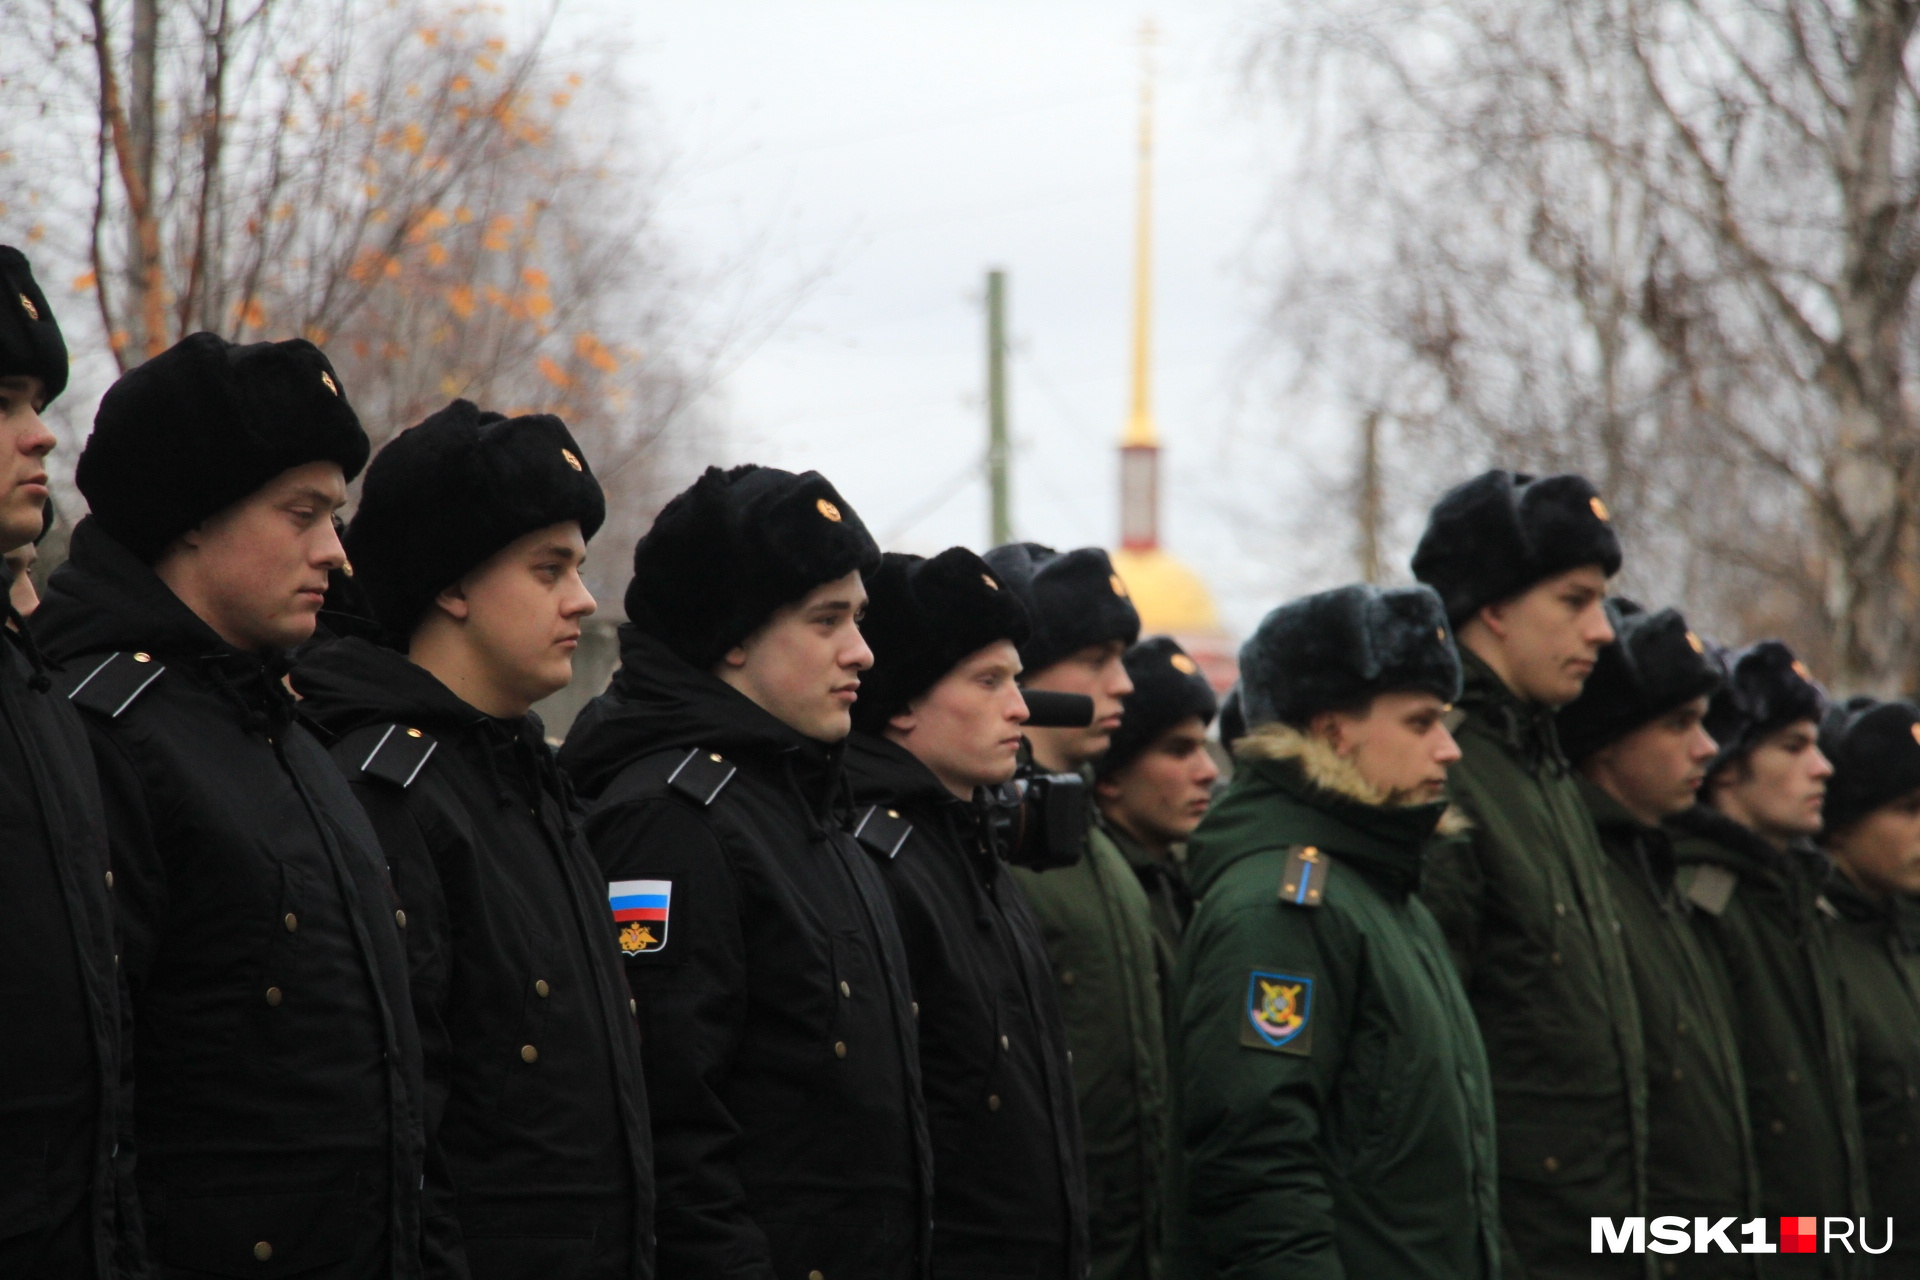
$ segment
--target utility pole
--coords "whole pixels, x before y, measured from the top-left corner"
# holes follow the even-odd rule
[[[990,526],[989,545],[998,546],[1013,540],[1010,483],[1010,447],[1008,431],[1006,363],[1007,342],[1005,317],[1006,295],[1006,272],[995,268],[987,273],[988,404],[989,432],[987,467],[990,498]]]
[[[1361,455],[1357,489],[1358,543],[1359,572],[1363,582],[1378,584],[1382,577],[1380,530],[1382,500],[1379,449],[1380,412],[1369,409],[1362,421]]]

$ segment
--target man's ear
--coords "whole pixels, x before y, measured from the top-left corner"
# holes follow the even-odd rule
[[[1510,629],[1505,620],[1505,613],[1510,601],[1505,600],[1482,606],[1476,616],[1495,637],[1503,641],[1509,637]]]
[[[1337,714],[1331,711],[1324,711],[1313,716],[1308,723],[1307,730],[1309,735],[1320,740],[1328,746],[1337,754],[1344,754],[1347,748],[1346,737]]]
[[[463,584],[456,582],[438,593],[434,602],[435,606],[456,620],[464,622],[470,615],[470,605],[465,595]]]
[[[891,716],[887,723],[889,729],[903,736],[910,734],[917,726],[917,715],[911,702],[907,707]]]

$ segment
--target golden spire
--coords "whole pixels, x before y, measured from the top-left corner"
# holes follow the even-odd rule
[[[1158,32],[1151,18],[1142,22],[1140,33],[1142,71],[1139,125],[1136,230],[1132,350],[1132,404],[1122,446],[1154,446],[1158,441],[1152,410],[1151,389],[1152,146],[1153,68],[1152,51]]]

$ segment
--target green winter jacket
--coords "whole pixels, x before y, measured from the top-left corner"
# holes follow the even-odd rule
[[[1519,700],[1478,656],[1462,651],[1465,683],[1456,733],[1464,758],[1450,770],[1450,793],[1474,826],[1469,836],[1432,847],[1421,891],[1452,947],[1490,1059],[1499,1135],[1500,1194],[1508,1280],[1651,1276],[1653,1258],[1590,1252],[1590,1217],[1623,1218],[1645,1214],[1646,1082],[1639,1014],[1597,833],[1560,748],[1550,710]]]
[[[1170,1046],[1173,1143],[1169,1181],[1169,1273],[1187,1280],[1496,1280],[1499,1250],[1492,1097],[1478,1031],[1439,929],[1416,896],[1422,850],[1446,806],[1388,806],[1331,750],[1289,729],[1271,725],[1241,740],[1236,777],[1189,844],[1189,867],[1202,900],[1185,938],[1173,985],[1178,1015]],[[1318,851],[1308,880],[1324,875],[1318,900],[1282,889],[1300,849]]]
[[[1876,1263],[1875,1276],[1920,1276],[1920,901],[1900,897],[1883,904],[1874,902],[1843,877],[1836,877],[1827,891],[1841,918],[1832,927],[1833,954],[1849,1009],[1855,1052],[1856,1095],[1862,1124],[1872,1213],[1867,1237],[1877,1248],[1889,1216],[1894,1222],[1894,1249]]]
[[[1860,1119],[1854,1095],[1852,1041],[1828,927],[1833,909],[1822,894],[1829,875],[1827,858],[1809,847],[1782,853],[1744,826],[1702,805],[1672,820],[1681,888],[1700,909],[1692,918],[1729,975],[1765,1216],[1866,1217],[1869,1207]],[[1868,1274],[1864,1256],[1823,1253],[1817,1272],[1802,1257],[1784,1257],[1764,1263],[1763,1274],[1855,1277]]]
[[[1760,1215],[1759,1183],[1746,1107],[1745,1084],[1731,1012],[1732,989],[1717,954],[1710,951],[1689,921],[1693,908],[1675,886],[1676,860],[1668,831],[1641,823],[1605,791],[1583,778],[1579,784],[1608,858],[1607,876],[1619,914],[1640,1011],[1648,1078],[1648,1217],[1669,1215],[1745,1222]],[[1663,1258],[1662,1276],[1752,1280],[1757,1274],[1757,1256],[1715,1252]],[[1735,1250],[1742,1241],[1735,1227],[1726,1233]]]
[[[1036,873],[1015,867],[1014,874],[1037,916],[1058,984],[1085,1144],[1092,1280],[1158,1280],[1163,1213],[1166,1067],[1158,941],[1140,881],[1096,817],[1086,856],[1073,866]]]

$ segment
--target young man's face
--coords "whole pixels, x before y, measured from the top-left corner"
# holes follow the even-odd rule
[[[1582,772],[1644,823],[1654,825],[1693,806],[1710,760],[1718,747],[1702,726],[1709,699],[1702,695],[1599,750],[1581,764]]]
[[[154,566],[155,572],[212,629],[235,648],[250,652],[291,649],[310,638],[327,589],[329,573],[347,561],[331,517],[346,499],[343,470],[334,462],[312,462],[287,470],[250,495],[209,518],[168,546]]]
[[[857,628],[868,597],[858,570],[814,589],[802,601],[781,607],[760,629],[723,657],[715,674],[797,732],[825,743],[842,740],[851,729],[851,708],[857,697],[860,673],[873,665],[873,655]]]
[[[1546,579],[1517,597],[1483,608],[1477,618],[1498,649],[1502,673],[1518,696],[1553,708],[1565,705],[1577,699],[1602,647],[1613,640],[1614,633],[1603,606],[1607,580],[1599,566],[1586,566]]]
[[[1094,703],[1094,721],[1085,728],[1038,728],[1027,732],[1037,760],[1047,769],[1072,770],[1104,753],[1113,733],[1120,726],[1125,697],[1134,691],[1122,658],[1127,646],[1119,640],[1086,647],[1029,676],[1022,684],[1029,689],[1090,695]]]
[[[968,656],[887,724],[885,735],[914,754],[958,797],[969,798],[977,787],[1005,782],[1013,776],[1027,710],[1016,679],[1021,665],[1014,643],[1000,639]]]
[[[1095,796],[1103,812],[1121,828],[1154,845],[1168,845],[1186,840],[1204,817],[1220,772],[1206,746],[1206,723],[1196,714],[1162,732],[1141,755],[1095,784]]]
[[[44,508],[50,494],[45,459],[55,446],[55,437],[38,416],[44,397],[44,385],[36,375],[11,375],[0,378],[0,555],[32,542],[41,533]]]
[[[1778,845],[1820,831],[1821,810],[1832,767],[1817,745],[1817,726],[1810,719],[1777,730],[1763,739],[1740,760],[1728,764],[1713,780],[1711,802],[1719,811]]]
[[[578,522],[568,521],[527,534],[509,544],[440,595],[431,608],[454,623],[451,633],[464,652],[467,667],[494,693],[497,705],[523,710],[569,683],[583,620],[597,610],[596,602],[579,575],[587,550]]]
[[[1846,875],[1873,898],[1920,895],[1920,792],[1915,792],[1881,806],[1834,835],[1827,841],[1827,848]]]
[[[1311,729],[1354,765],[1365,780],[1395,803],[1430,803],[1444,798],[1448,766],[1460,759],[1462,753],[1443,720],[1449,705],[1433,694],[1418,692],[1388,692],[1376,696],[1362,715],[1330,711],[1314,717]]]

